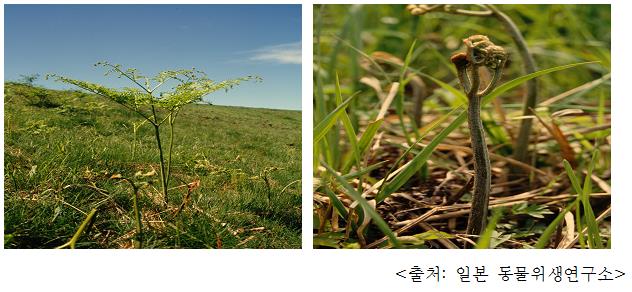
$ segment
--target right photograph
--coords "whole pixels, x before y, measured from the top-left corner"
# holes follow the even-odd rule
[[[532,5],[413,4],[409,5],[313,5],[313,88],[313,247],[317,249],[383,249],[402,248],[441,249],[611,249],[611,17],[611,5]]]

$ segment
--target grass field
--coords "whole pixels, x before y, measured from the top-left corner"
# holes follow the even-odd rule
[[[130,178],[139,188],[139,207],[141,215],[143,248],[300,248],[301,214],[300,178],[301,166],[301,113],[297,111],[245,108],[197,104],[188,106],[179,116],[179,123],[175,125],[172,174],[168,206],[158,195],[160,191],[158,155],[151,126],[139,124],[142,119],[118,105],[105,99],[75,91],[54,91],[11,82],[5,84],[5,136],[4,248],[54,248],[68,242],[92,209],[97,208],[96,215],[77,242],[76,248],[130,248],[137,234],[132,202],[134,194],[130,184],[116,177]]]
[[[610,5],[314,5],[314,189],[313,228],[315,248],[527,248],[609,248],[612,236],[610,226],[611,203],[610,68]],[[480,78],[463,78],[463,61],[471,65],[474,59],[467,55],[464,40],[483,34],[510,56],[501,73],[468,68],[466,73]],[[485,85],[498,81],[495,89],[474,100],[465,94],[470,79]],[[489,222],[484,232],[469,232],[469,219],[481,214],[477,222]],[[488,148],[490,159],[479,159],[476,164],[491,166],[476,168],[472,154]],[[487,195],[475,196],[476,184],[486,186]],[[472,206],[481,198],[490,200],[478,208]],[[484,133],[483,139],[475,139],[473,133]],[[479,123],[469,123],[471,117],[480,118]],[[476,126],[476,132],[469,129],[468,124]],[[489,218],[482,212],[489,209]]]

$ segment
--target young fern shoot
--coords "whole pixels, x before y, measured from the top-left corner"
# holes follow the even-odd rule
[[[409,4],[406,9],[413,15],[422,15],[432,12],[443,12],[458,15],[481,17],[492,17],[497,19],[503,26],[514,42],[517,50],[523,61],[525,73],[530,74],[537,71],[537,65],[533,56],[528,47],[523,35],[518,27],[510,17],[493,4],[475,5],[482,9],[476,10],[459,9],[456,5],[440,4],[431,5],[421,4]],[[528,156],[529,136],[531,132],[532,124],[532,119],[522,119],[519,128],[519,133],[514,143],[514,159],[523,162],[528,162]],[[523,115],[530,115],[530,108],[535,108],[537,99],[538,83],[536,78],[527,81],[527,85],[523,102]],[[524,171],[512,166],[510,170],[510,175],[518,174]]]
[[[480,115],[482,98],[495,88],[500,78],[507,59],[507,54],[502,47],[494,45],[485,35],[473,35],[463,40],[466,47],[466,52],[457,53],[450,58],[456,67],[459,81],[468,97],[468,125],[471,137],[471,146],[474,158],[474,187],[471,210],[466,231],[468,235],[479,235],[484,230],[485,226],[489,201],[489,196],[491,181],[491,169],[488,151],[485,139],[483,127]],[[486,67],[492,75],[491,82],[483,89],[479,91],[481,80],[479,73],[480,67]]]
[[[105,75],[114,74],[119,78],[123,77],[135,84],[136,88],[115,89],[106,87],[99,84],[70,78],[50,73],[47,78],[51,77],[60,82],[71,84],[92,93],[109,99],[121,105],[143,117],[149,124],[153,126],[160,162],[162,193],[166,204],[168,201],[168,186],[170,177],[172,153],[174,138],[173,128],[177,117],[182,108],[186,105],[202,101],[204,96],[221,89],[228,90],[244,81],[253,80],[260,82],[261,78],[254,76],[250,76],[218,82],[209,79],[205,73],[194,68],[190,70],[169,70],[161,72],[152,78],[141,75],[135,68],[123,69],[121,65],[104,62],[98,62],[94,66],[100,66],[108,69]],[[166,161],[165,157],[160,128],[166,121],[169,128],[169,144]],[[171,90],[163,92],[158,91],[164,84],[175,83]]]

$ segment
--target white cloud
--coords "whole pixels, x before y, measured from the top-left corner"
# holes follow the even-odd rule
[[[284,64],[302,64],[301,46],[301,42],[296,42],[294,43],[289,43],[270,46],[263,47],[252,51],[253,55],[249,59],[253,61],[272,62]]]

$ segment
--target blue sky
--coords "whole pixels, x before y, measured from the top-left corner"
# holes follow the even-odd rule
[[[151,76],[163,70],[196,68],[206,72],[211,79],[220,81],[250,75],[257,75],[263,78],[263,83],[247,82],[225,93],[217,92],[205,97],[214,104],[287,109],[301,109],[301,5],[5,5],[5,79],[12,81],[19,79],[20,74],[41,74],[53,73],[115,87],[132,86],[122,80],[103,75],[104,71],[91,65],[102,60],[138,69],[141,73]],[[71,88],[71,86],[41,79],[35,83],[50,88]]]

